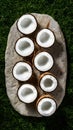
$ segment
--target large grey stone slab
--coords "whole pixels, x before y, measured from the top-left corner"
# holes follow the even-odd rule
[[[65,40],[62,32],[59,25],[51,16],[43,14],[39,14],[33,13],[33,14],[36,18],[38,22],[38,28],[35,34],[35,35],[31,35],[28,37],[32,37],[33,40],[35,38],[37,32],[42,28],[47,28],[51,29],[54,33],[56,38],[55,44],[47,50],[53,56],[55,64],[54,65],[51,70],[48,71],[56,76],[59,83],[57,88],[53,92],[49,93],[50,95],[54,97],[57,103],[57,106],[58,108],[61,103],[65,94],[66,83],[67,69],[67,62],[66,45]],[[40,117],[36,109],[36,103],[29,104],[27,105],[19,100],[17,96],[17,91],[20,86],[22,83],[18,81],[13,77],[12,72],[13,66],[19,61],[23,61],[23,58],[16,53],[14,49],[15,44],[16,40],[23,36],[18,30],[16,25],[17,21],[15,21],[15,22],[12,26],[9,33],[8,37],[7,46],[5,54],[5,70],[6,86],[7,94],[10,101],[15,110],[19,112],[21,115],[28,116]],[[39,72],[34,66],[33,69],[38,79],[41,73],[42,72]],[[37,88],[40,96],[41,95],[45,93],[38,87],[37,85]],[[30,62],[32,61],[29,58]],[[35,81],[34,84],[36,87]],[[25,60],[29,60],[27,59],[25,58]],[[37,80],[35,79],[32,80],[33,83],[33,80]],[[40,49],[39,47],[38,50]]]

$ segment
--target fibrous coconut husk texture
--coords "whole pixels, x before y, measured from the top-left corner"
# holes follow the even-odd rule
[[[29,36],[27,36],[33,39],[37,36],[35,35],[39,32],[40,28],[48,28],[54,32],[56,38],[55,41],[54,45],[52,47],[48,48],[48,52],[53,56],[54,60],[54,65],[51,70],[47,71],[55,75],[58,81],[58,85],[55,91],[54,91],[50,93],[56,101],[57,103],[57,108],[61,103],[65,94],[66,81],[67,71],[67,58],[66,51],[65,40],[63,36],[63,34],[58,23],[54,20],[51,16],[43,14],[39,14],[33,13],[33,14],[37,20],[38,24],[38,27],[35,33],[34,35],[34,33]],[[17,93],[18,89],[22,83],[21,83],[14,78],[12,74],[12,71],[13,67],[17,62],[22,61],[23,61],[23,58],[16,53],[14,47],[17,40],[18,39],[21,37],[23,37],[23,34],[20,33],[17,28],[17,21],[15,21],[15,22],[12,26],[9,33],[8,37],[7,46],[5,54],[5,70],[6,86],[7,94],[11,103],[15,110],[19,112],[21,115],[28,116],[40,117],[36,109],[36,103],[28,104],[22,103],[18,98]],[[39,92],[39,95],[44,94],[44,93],[38,86],[37,88]],[[36,74],[40,75],[34,67],[33,69]],[[29,59],[24,58],[24,60],[26,60],[27,61]],[[33,81],[35,79],[32,79],[32,83]],[[34,85],[35,86],[36,86],[35,82]],[[38,79],[39,81],[39,78]]]

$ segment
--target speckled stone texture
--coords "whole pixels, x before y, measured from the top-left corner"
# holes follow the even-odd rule
[[[54,32],[56,39],[54,45],[49,48],[48,47],[48,52],[53,56],[54,60],[54,66],[47,72],[53,73],[56,77],[58,81],[58,85],[54,92],[48,93],[52,96],[53,96],[57,103],[57,106],[58,108],[61,103],[65,94],[66,83],[67,71],[67,58],[66,49],[65,40],[63,36],[63,34],[58,23],[54,20],[51,16],[43,14],[39,14],[33,13],[38,22],[38,28],[35,33],[35,35],[33,35],[34,33],[32,35],[28,36],[33,39],[41,28],[48,28]],[[29,104],[27,105],[23,103],[18,99],[17,95],[17,91],[21,84],[24,84],[19,82],[13,77],[12,72],[13,66],[17,63],[15,62],[26,60],[26,58],[24,59],[16,53],[14,49],[15,43],[20,37],[24,36],[26,35],[21,34],[18,30],[16,25],[17,23],[17,21],[16,21],[11,28],[8,37],[7,46],[5,54],[5,70],[6,86],[7,94],[11,103],[15,110],[19,112],[21,115],[28,116],[40,117],[36,109],[36,103]],[[37,76],[37,80],[40,75],[42,73],[40,72],[34,67],[33,68],[34,72]],[[37,88],[40,96],[41,95],[45,93],[38,87],[37,85]],[[33,82],[34,78],[32,81]],[[36,86],[35,83],[34,85]]]

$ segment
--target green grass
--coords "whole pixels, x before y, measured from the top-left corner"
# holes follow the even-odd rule
[[[73,4],[72,0],[0,0],[0,130],[73,130],[73,30],[72,32],[73,24]],[[54,17],[59,23],[64,34],[66,41],[67,45],[68,59],[68,72],[67,85],[66,94],[64,99],[61,105],[57,111],[52,117],[46,118],[38,118],[40,119],[28,117],[24,117],[18,114],[12,107],[6,94],[5,83],[5,77],[4,73],[5,63],[4,59],[8,33],[11,26],[15,21],[18,18],[23,14],[28,13],[26,12],[30,13],[32,12],[49,14],[50,15]]]

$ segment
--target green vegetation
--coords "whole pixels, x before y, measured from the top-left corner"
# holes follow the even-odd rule
[[[0,130],[73,130],[73,30],[72,32],[73,24],[73,1],[71,0],[0,0]],[[30,13],[32,12],[49,14],[50,15],[56,19],[59,23],[64,34],[66,41],[67,45],[68,59],[68,72],[67,85],[66,94],[64,99],[61,105],[57,111],[52,117],[46,118],[38,118],[40,119],[28,117],[24,117],[18,114],[12,107],[6,94],[5,83],[4,69],[5,65],[5,59],[4,59],[8,33],[11,26],[17,18],[18,18],[23,14],[28,13],[26,12]]]

